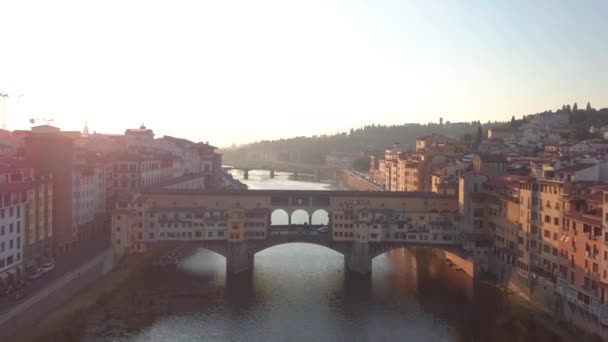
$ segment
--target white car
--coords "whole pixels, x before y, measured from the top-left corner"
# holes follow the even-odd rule
[[[30,280],[34,280],[40,278],[43,274],[44,273],[39,270],[41,269],[37,269],[35,273],[31,274],[29,277]]]
[[[328,230],[330,229],[326,226],[323,226],[319,228],[318,227],[317,231],[323,233],[330,231]]]
[[[51,271],[55,268],[55,265],[52,263],[47,263],[43,265],[38,269],[43,273],[47,273]]]

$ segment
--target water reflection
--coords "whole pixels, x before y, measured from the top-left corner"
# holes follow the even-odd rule
[[[120,292],[101,311],[107,315],[94,314],[90,316],[87,340],[95,340],[102,336],[121,341],[175,341],[226,340],[234,341],[305,340],[398,340],[404,336],[417,340],[451,340],[457,335],[455,322],[463,312],[449,309],[463,307],[468,301],[463,291],[454,289],[470,286],[467,282],[448,285],[436,277],[444,277],[447,265],[427,251],[414,254],[407,250],[398,250],[376,257],[373,262],[373,275],[369,277],[351,277],[343,272],[343,256],[324,247],[307,244],[288,244],[271,248],[256,255],[254,271],[249,274],[226,277],[224,257],[205,250],[197,250],[176,268],[160,271],[152,269],[133,286]]]
[[[224,257],[203,249],[191,249],[192,254],[175,268],[151,269],[144,276],[116,292],[108,302],[88,315],[83,341],[363,341],[496,341],[527,340],[516,333],[497,328],[497,316],[501,309],[497,294],[492,288],[474,285],[469,277],[448,267],[438,253],[428,249],[398,249],[374,258],[371,277],[354,277],[344,272],[344,257],[335,251],[316,245],[293,243],[270,248],[256,254],[253,273],[227,277]],[[250,180],[245,182],[253,188],[281,188],[330,189],[333,185],[290,181],[287,174],[277,173],[277,178],[272,180],[257,171],[250,171]]]
[[[244,171],[234,169],[228,171],[234,178],[246,184],[250,190],[265,189],[280,189],[303,190],[336,190],[340,189],[339,185],[331,181],[321,182],[314,182],[314,176],[310,175],[301,175],[294,177],[291,173],[283,172],[275,172],[275,178],[270,178],[270,173],[266,170],[250,170],[248,173],[249,177],[247,181],[244,178]]]

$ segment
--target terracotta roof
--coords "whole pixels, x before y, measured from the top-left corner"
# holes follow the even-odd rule
[[[583,223],[586,224],[597,226],[602,226],[602,222],[601,217],[594,217],[584,216],[581,214],[577,212],[565,211],[565,216],[569,218]]]
[[[596,165],[597,164],[575,164],[577,165],[569,166],[565,167],[557,170],[555,170],[555,172],[563,174],[573,174],[579,171],[587,169],[592,167]]]
[[[484,162],[505,162],[507,161],[505,157],[501,154],[479,154],[479,156],[483,163]]]

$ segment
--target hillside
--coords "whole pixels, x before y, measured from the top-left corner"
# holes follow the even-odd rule
[[[459,138],[466,134],[474,134],[480,124],[479,122],[450,123],[441,124],[410,124],[386,126],[382,125],[371,125],[337,134],[306,137],[298,137],[269,141],[261,141],[234,148],[221,150],[227,163],[237,160],[256,158],[262,155],[283,155],[283,159],[294,159],[288,156],[298,155],[298,159],[304,163],[324,163],[325,155],[330,152],[351,153],[359,153],[364,150],[377,149],[382,149],[397,142],[406,147],[413,147],[417,137],[432,133],[437,133],[452,137]]]
[[[480,125],[484,132],[488,127],[503,126],[519,127],[535,114],[521,116],[517,120],[514,116],[511,121],[503,122],[489,122],[482,124],[478,121],[453,123],[447,122],[443,124],[435,123],[424,124],[382,125],[370,125],[338,134],[307,137],[298,137],[270,141],[266,140],[220,151],[224,156],[224,162],[229,163],[241,160],[252,160],[260,158],[267,158],[292,161],[297,160],[302,163],[323,164],[327,153],[335,152],[344,153],[359,153],[366,150],[380,150],[397,142],[406,147],[414,148],[416,138],[432,133],[436,133],[455,138],[462,138],[466,136],[465,140],[473,139]],[[565,112],[570,114],[570,140],[580,140],[600,136],[597,134],[589,134],[588,130],[592,125],[597,128],[608,124],[608,107],[599,110],[593,109],[589,103],[585,109],[578,109],[576,102],[572,107],[566,105],[555,111],[549,110],[541,113],[560,113]]]

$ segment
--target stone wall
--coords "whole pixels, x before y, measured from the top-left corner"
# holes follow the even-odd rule
[[[590,333],[602,336],[605,341],[608,341],[608,326],[601,324],[597,318],[571,303],[557,293],[554,281],[537,276],[531,279],[517,271],[512,267],[492,257],[491,268],[501,284],[510,290],[516,295],[530,302],[547,314],[556,322],[572,323]]]
[[[346,170],[340,170],[340,182],[347,187],[353,190],[362,191],[379,191],[375,187],[366,182],[360,178],[356,177]]]
[[[20,304],[4,314],[0,315],[0,341],[8,340],[9,337],[22,330],[34,324],[40,320],[51,311],[67,301],[79,291],[112,270],[116,264],[112,253],[109,249],[101,253],[86,264],[66,275],[60,278],[32,296],[23,300]]]
[[[445,258],[450,261],[454,266],[459,268],[472,278],[475,278],[475,270],[476,272],[475,264],[473,260],[467,257],[456,254],[451,252],[445,251]]]

